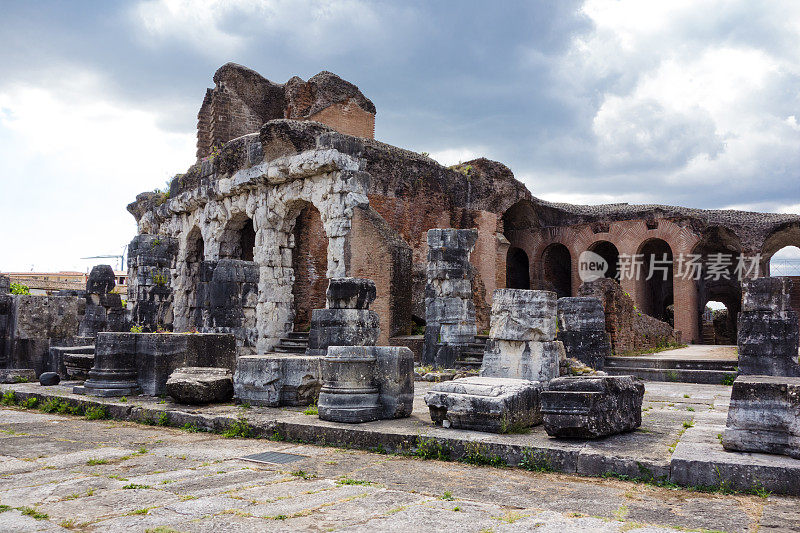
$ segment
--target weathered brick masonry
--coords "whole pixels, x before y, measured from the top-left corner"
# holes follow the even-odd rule
[[[590,249],[614,264],[622,254],[662,255],[672,261],[666,280],[623,279],[611,313],[618,352],[649,346],[671,333],[670,321],[685,340],[700,342],[700,315],[708,300],[725,302],[734,322],[741,297],[740,282],[685,279],[675,266],[681,254],[701,254],[705,270],[712,254],[725,253],[747,258],[762,254],[761,275],[767,274],[769,258],[783,246],[800,244],[800,219],[797,215],[703,210],[669,206],[617,204],[586,206],[547,202],[534,197],[505,165],[482,158],[448,168],[423,155],[373,140],[375,107],[354,85],[326,71],[305,81],[296,77],[278,85],[239,65],[227,64],[218,70],[198,115],[198,162],[173,180],[168,197],[143,192],[130,207],[141,233],[177,238],[178,252],[170,277],[177,331],[198,325],[195,284],[201,261],[243,260],[258,271],[258,292],[253,309],[244,350],[269,352],[284,333],[306,327],[311,309],[324,306],[324,288],[329,278],[348,276],[374,279],[378,295],[373,307],[380,317],[381,345],[391,337],[409,333],[414,322],[424,318],[426,231],[435,228],[477,228],[479,238],[469,259],[475,268],[473,286],[478,332],[486,330],[493,289],[509,287],[556,290],[559,296],[577,295],[581,281],[578,274],[579,254]],[[622,320],[631,307],[653,319]]]

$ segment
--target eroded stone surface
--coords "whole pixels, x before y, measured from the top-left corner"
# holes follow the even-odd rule
[[[233,397],[233,379],[231,371],[226,368],[194,367],[183,367],[177,369],[170,375],[165,387],[166,394],[175,399],[178,403],[195,404],[204,404],[228,401]]]
[[[255,405],[273,406],[288,405],[310,405],[317,400],[322,383],[321,378],[320,357],[276,354],[242,356],[237,359],[237,365],[234,377],[234,391],[238,401]]]
[[[722,442],[724,447],[729,450],[780,454],[800,459],[800,377],[762,376],[739,376],[733,384],[726,428]]]
[[[560,376],[560,361],[566,357],[563,345],[560,341],[510,341],[491,338],[487,340],[480,374],[486,377],[522,379],[545,383]]]
[[[576,359],[596,370],[603,370],[606,357],[611,355],[611,345],[606,331],[605,316],[601,300],[594,297],[565,297],[558,300],[558,321],[559,325],[558,338],[563,343],[567,357]]]
[[[499,289],[493,292],[493,300],[491,314],[491,328],[488,336],[494,339],[517,341],[551,341],[556,339],[556,293],[549,291],[539,291],[516,289]]]
[[[497,433],[510,431],[516,428],[530,427],[541,422],[541,414],[539,397],[542,387],[540,383],[525,380],[487,377],[468,377],[436,384],[425,396],[425,401],[429,408],[431,417],[434,423],[441,426],[446,420],[450,427]]]
[[[542,392],[541,397],[544,428],[548,434],[555,437],[578,438],[596,438],[633,430],[641,425],[641,412],[644,393],[644,385],[636,379],[629,376],[570,376],[556,378],[549,383],[549,390]]]

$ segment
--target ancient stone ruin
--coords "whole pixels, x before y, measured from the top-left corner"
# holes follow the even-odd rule
[[[589,297],[564,297],[558,299],[557,305],[558,329],[557,339],[564,345],[566,356],[575,359],[596,370],[603,370],[605,363],[605,358],[611,355],[611,346],[606,329],[606,317],[602,303],[599,298]]]
[[[725,450],[770,453],[800,458],[800,367],[798,363],[798,337],[799,331],[796,313],[790,308],[789,301],[791,282],[781,278],[761,278],[744,283],[745,291],[739,321],[739,355],[740,375],[733,384],[726,428],[722,442]]]
[[[475,311],[473,300],[473,268],[469,261],[470,254],[477,240],[476,230],[432,229],[427,231],[427,282],[425,290],[425,315],[426,325],[422,363],[431,365],[435,368],[454,368],[457,361],[475,339],[476,332]]]

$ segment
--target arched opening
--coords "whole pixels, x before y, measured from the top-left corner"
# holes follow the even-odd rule
[[[672,312],[671,306],[674,300],[673,293],[673,255],[670,246],[663,240],[655,238],[646,241],[642,244],[638,252],[642,258],[642,268],[640,274],[640,279],[643,284],[641,295],[641,310],[645,313],[662,321],[669,322]]]
[[[542,281],[546,290],[550,290],[555,292],[559,298],[571,296],[571,274],[572,270],[570,250],[564,245],[559,243],[553,243],[546,247],[542,255]]]
[[[234,259],[248,261],[254,261],[254,251],[256,235],[252,219],[243,214],[239,214],[231,219],[226,226],[221,238],[219,255],[220,259]]]
[[[186,273],[188,280],[185,303],[187,307],[186,323],[183,329],[190,330],[203,327],[203,317],[202,313],[203,305],[202,298],[197,289],[201,282],[201,272],[205,254],[203,237],[198,227],[194,227],[189,233],[187,237],[185,260]]]
[[[601,256],[605,260],[608,265],[608,269],[603,277],[619,280],[618,264],[619,262],[619,252],[616,246],[612,243],[608,241],[598,241],[589,246],[589,251],[593,252]]]
[[[292,292],[294,299],[294,331],[306,331],[310,325],[312,310],[326,307],[326,294],[328,282],[327,275],[327,251],[328,241],[319,211],[311,203],[304,203],[296,218],[292,232],[293,247],[292,254],[292,266],[294,274],[294,282],[292,286]]]
[[[800,249],[796,246],[785,246],[774,253],[769,261],[769,275],[775,277],[789,277],[793,278],[794,283],[800,282]]]
[[[736,340],[736,323],[726,303],[715,300],[711,300],[707,302],[702,315],[702,327],[701,332],[702,344],[723,345],[728,345],[735,344]]]
[[[506,265],[506,287],[514,289],[530,289],[530,272],[528,255],[523,249],[511,246],[507,252]]]
[[[693,264],[687,261],[680,274],[694,278],[698,293],[698,318],[701,344],[716,343],[716,332],[712,343],[710,332],[715,330],[713,326],[715,315],[717,324],[726,323],[724,336],[734,345],[737,339],[737,320],[741,305],[741,283],[737,269],[741,255],[741,241],[731,230],[718,226],[713,226],[705,230],[702,238],[693,251]],[[714,311],[710,317],[707,311],[707,307]],[[723,307],[725,311],[725,319],[721,318]]]

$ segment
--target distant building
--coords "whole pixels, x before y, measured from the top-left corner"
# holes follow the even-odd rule
[[[8,272],[2,274],[9,277],[11,283],[17,283],[29,287],[31,294],[42,295],[49,295],[54,294],[61,290],[85,290],[89,273],[73,271],[61,271],[59,272]],[[127,272],[115,271],[115,275],[117,284],[113,292],[127,295]]]

